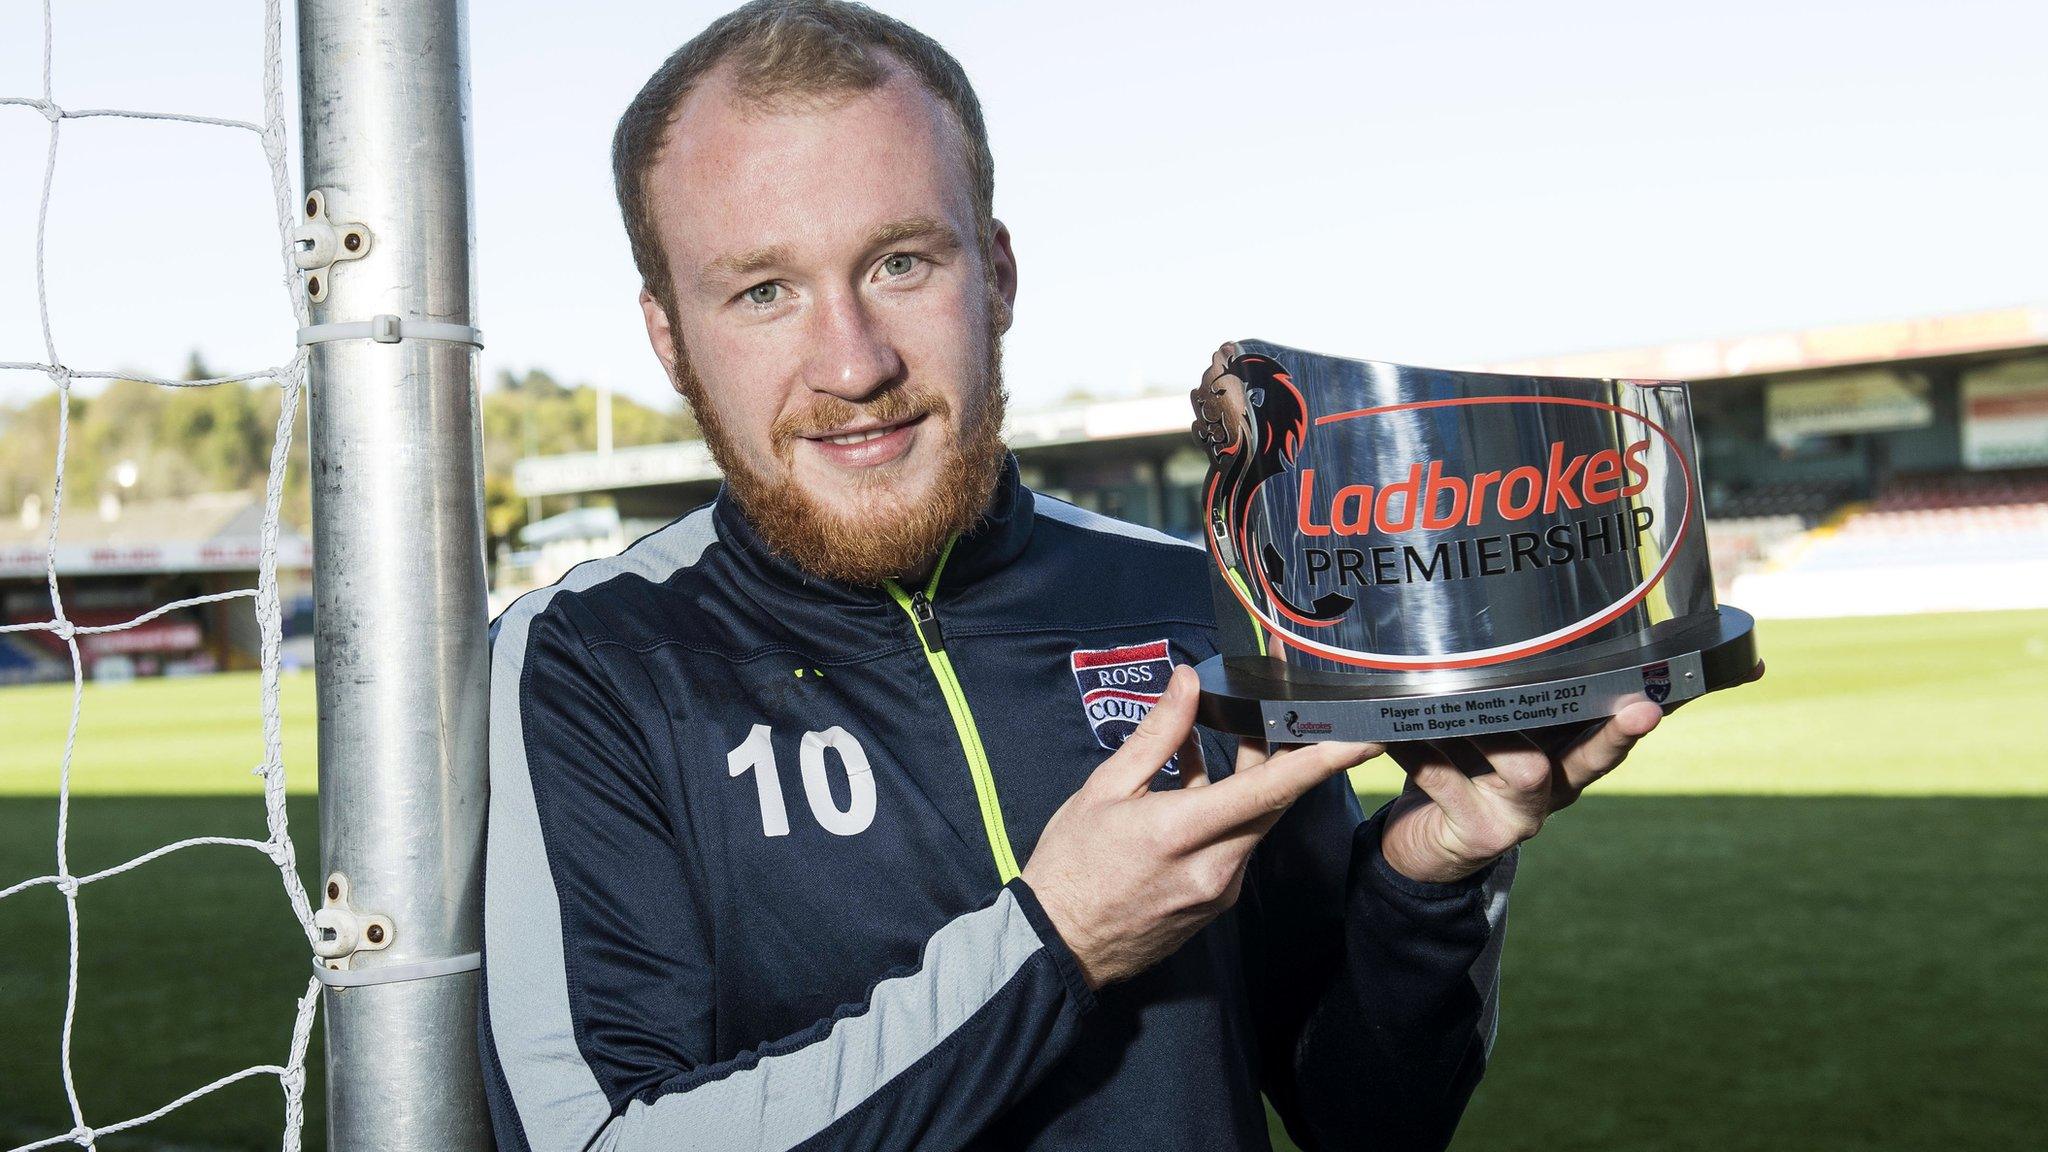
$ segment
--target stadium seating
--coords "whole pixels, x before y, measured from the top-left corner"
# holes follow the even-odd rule
[[[1885,487],[1870,503],[1846,508],[1834,522],[1778,545],[1762,562],[1728,548],[1733,575],[1722,574],[1716,553],[1717,578],[1728,583],[1730,600],[1763,615],[1813,616],[2048,606],[2048,470],[1904,478]]]
[[[1792,514],[1709,519],[1706,524],[1710,561],[1717,583],[1725,591],[1737,576],[1754,569],[1767,562],[1776,551],[1800,536],[1809,527],[1804,517]]]
[[[0,684],[17,684],[57,679],[69,672],[68,663],[57,660],[39,649],[34,642],[19,634],[0,635]]]
[[[1956,509],[2016,507],[2048,505],[2048,468],[2004,472],[1978,473],[1906,478],[1894,482],[1871,503],[1870,511],[1883,513],[1937,511]]]
[[[1814,525],[1852,498],[1855,486],[1845,482],[1829,481],[1804,481],[1786,483],[1749,485],[1739,489],[1710,491],[1707,504],[1710,518],[1716,520],[1749,520],[1762,518],[1797,517],[1807,526]]]

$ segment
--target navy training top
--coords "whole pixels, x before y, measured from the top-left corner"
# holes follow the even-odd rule
[[[1459,884],[1423,885],[1395,873],[1341,775],[1299,801],[1252,855],[1239,902],[1154,969],[1094,992],[1017,871],[1049,819],[1156,701],[1172,664],[1198,662],[1218,651],[1203,550],[1028,490],[1011,460],[982,524],[955,542],[929,589],[859,588],[811,578],[766,548],[728,495],[514,603],[492,626],[491,765],[480,1042],[495,1138],[502,1149],[1268,1149],[1263,1091],[1302,1148],[1442,1149],[1487,1060],[1513,855]],[[1201,732],[1210,775],[1229,774],[1233,740]]]

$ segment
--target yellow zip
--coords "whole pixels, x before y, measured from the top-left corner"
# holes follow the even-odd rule
[[[911,620],[925,656],[934,673],[944,697],[970,771],[987,839],[1001,880],[1005,884],[1020,874],[1008,837],[993,776],[975,720],[943,642],[943,636],[929,606],[954,543],[950,540],[942,552],[925,589],[914,597],[893,580],[885,581],[886,589]],[[932,630],[927,634],[927,619],[921,618],[917,605],[922,600]]]

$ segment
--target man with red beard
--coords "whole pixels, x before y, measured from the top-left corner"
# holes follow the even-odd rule
[[[1625,712],[1562,760],[1503,744],[1483,775],[1422,762],[1402,799],[1366,819],[1342,773],[1381,748],[1333,743],[1269,751],[1194,728],[1194,663],[1217,651],[1202,551],[1028,491],[1001,442],[1000,350],[1019,282],[1009,231],[993,215],[993,163],[973,89],[945,50],[901,22],[835,0],[761,0],[720,19],[668,60],[627,109],[614,140],[615,175],[653,348],[697,416],[727,482],[717,501],[517,602],[494,626],[482,1053],[498,1143],[520,1149],[1266,1148],[1265,1095],[1304,1147],[1442,1148],[1486,1062],[1512,849],[1657,723],[1654,704]]]

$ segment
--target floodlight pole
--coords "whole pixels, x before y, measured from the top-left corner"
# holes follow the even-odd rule
[[[361,948],[324,977],[329,1148],[340,1150],[484,1149],[490,1144],[476,1050],[481,866],[487,780],[488,637],[481,495],[481,446],[473,331],[466,10],[463,0],[298,0],[304,188],[301,249],[332,254],[333,265],[305,269],[311,299],[310,436],[314,528],[323,903],[334,906],[338,888]],[[336,979],[387,981],[338,987]]]

